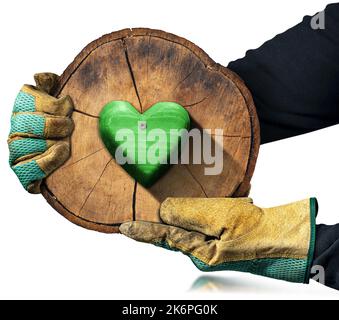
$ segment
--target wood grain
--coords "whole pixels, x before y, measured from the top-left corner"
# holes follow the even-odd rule
[[[55,209],[72,222],[89,229],[104,232],[117,232],[120,223],[131,220],[159,221],[158,211],[160,203],[168,197],[208,197],[245,196],[249,193],[250,182],[254,169],[259,147],[259,125],[251,95],[240,78],[229,70],[216,63],[201,49],[187,40],[159,30],[143,29],[126,29],[106,35],[91,43],[81,52],[64,72],[54,93],[55,96],[71,95],[76,109],[73,115],[75,130],[71,138],[72,153],[70,159],[47,179],[42,188],[43,194],[47,200]],[[114,160],[104,147],[98,132],[98,116],[103,106],[113,100],[127,100],[142,113],[158,101],[174,101],[184,106],[189,113],[194,127],[201,129],[223,129],[223,172],[216,176],[206,176],[204,173],[205,165],[183,164],[175,165],[148,190],[136,183]],[[212,130],[211,137],[215,141],[215,134]]]

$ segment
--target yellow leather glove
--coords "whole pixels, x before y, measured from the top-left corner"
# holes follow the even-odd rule
[[[9,135],[8,144],[10,153],[9,160],[10,166],[16,174],[24,188],[31,193],[39,193],[41,181],[66,161],[70,154],[70,144],[68,138],[73,129],[73,122],[70,117],[73,109],[73,104],[71,98],[67,96],[59,99],[49,95],[58,79],[57,75],[50,73],[35,74],[36,87],[28,85],[24,85],[16,98],[11,119],[11,130]]]
[[[313,198],[282,206],[266,209],[255,206],[249,198],[238,199],[224,198],[213,199],[195,198],[169,198],[161,205],[160,215],[165,224],[153,223],[137,221],[124,223],[120,227],[121,233],[135,240],[149,243],[186,254],[201,271],[215,271],[224,270],[241,271],[293,282],[309,282],[309,271],[313,257],[315,237],[315,218],[317,211],[317,200]]]

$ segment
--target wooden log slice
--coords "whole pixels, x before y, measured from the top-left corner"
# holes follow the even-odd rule
[[[157,30],[143,29],[127,29],[106,35],[88,45],[76,58],[64,72],[54,93],[55,96],[71,95],[75,105],[73,116],[75,128],[71,138],[72,153],[70,159],[43,183],[43,195],[56,210],[71,221],[86,228],[107,233],[118,232],[118,226],[123,222],[131,220],[159,221],[158,209],[160,204],[166,197],[209,197],[244,196],[248,194],[259,147],[259,127],[254,105],[250,93],[240,79],[228,69],[214,62],[207,54],[194,44],[180,37]],[[149,189],[142,187],[117,164],[102,143],[98,130],[98,116],[104,105],[113,100],[127,100],[142,113],[158,101],[170,101],[179,103],[189,112],[193,126],[202,129],[223,129],[223,146],[224,164],[222,174],[215,176],[208,176],[204,174],[205,165],[173,165],[168,172]]]

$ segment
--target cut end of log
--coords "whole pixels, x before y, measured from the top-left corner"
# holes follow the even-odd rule
[[[102,37],[91,43],[79,54],[62,75],[55,89],[54,96],[71,96],[75,106],[73,117],[75,128],[71,138],[72,153],[70,159],[43,182],[42,193],[52,207],[72,222],[88,229],[104,232],[118,232],[118,228],[121,223],[132,220],[159,221],[159,206],[168,197],[216,197],[247,196],[259,148],[259,125],[251,95],[239,77],[229,70],[216,63],[201,49],[187,40],[162,31],[149,29],[125,29]],[[144,112],[158,102],[170,101],[178,103],[188,111],[194,127],[200,129],[223,129],[223,171],[217,176],[208,176],[204,174],[205,165],[175,165],[150,188],[145,188],[139,184],[116,163],[103,144],[98,131],[98,117],[104,105],[113,100],[129,101],[140,112]]]

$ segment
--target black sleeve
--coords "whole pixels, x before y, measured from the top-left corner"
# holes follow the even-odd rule
[[[245,57],[230,63],[228,67],[240,76],[245,82],[252,93],[258,113],[260,123],[262,143],[273,141],[309,132],[339,123],[339,3],[328,5],[325,11],[325,29],[312,29],[311,24],[311,17],[306,16],[301,23],[270,40],[257,49],[248,51]]]
[[[325,273],[325,285],[333,288],[339,290],[339,224],[331,226],[323,225],[318,225],[316,231],[316,240],[315,251],[314,255],[313,266],[323,266]]]

